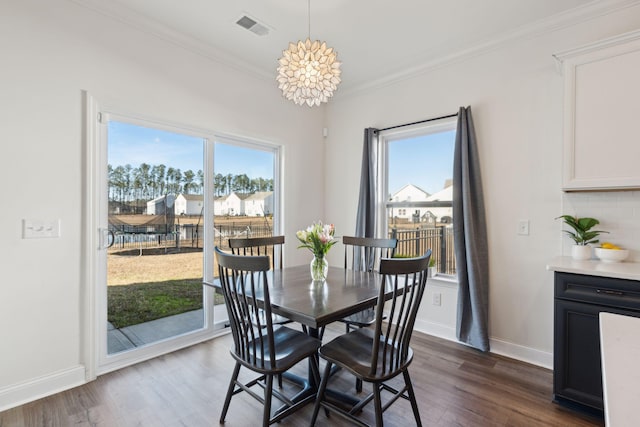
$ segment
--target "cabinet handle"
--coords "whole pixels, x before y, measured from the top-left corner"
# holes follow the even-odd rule
[[[597,289],[596,292],[599,293],[608,295],[623,296],[624,296],[624,292],[620,291],[608,290]]]

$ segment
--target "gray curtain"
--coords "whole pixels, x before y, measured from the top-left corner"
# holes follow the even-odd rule
[[[364,139],[361,171],[360,192],[358,202],[355,236],[360,237],[375,237],[377,220],[376,216],[377,198],[376,187],[377,189],[378,163],[378,142],[377,129],[373,128],[366,128],[364,131]],[[354,269],[363,269],[360,265],[361,254],[359,254],[357,247],[354,262]]]
[[[483,351],[489,351],[488,314],[488,251],[485,213],[477,144],[470,107],[459,109],[454,155],[453,196],[454,240],[456,263],[459,285],[457,320],[456,330],[458,340]]]

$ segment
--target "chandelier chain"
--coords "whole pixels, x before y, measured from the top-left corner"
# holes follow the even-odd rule
[[[310,10],[310,6],[311,0],[308,0],[308,38],[311,39],[311,23]]]

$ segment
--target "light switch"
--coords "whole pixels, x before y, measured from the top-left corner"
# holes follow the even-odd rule
[[[529,221],[527,220],[520,220],[518,223],[518,230],[517,234],[520,235],[529,235]]]
[[[50,220],[45,220],[23,219],[22,222],[22,231],[23,239],[52,238],[56,238],[60,237],[60,219]]]

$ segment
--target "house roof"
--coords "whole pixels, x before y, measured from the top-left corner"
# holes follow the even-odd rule
[[[183,197],[188,201],[202,201],[204,200],[204,196],[199,194],[181,194],[179,195]]]
[[[392,198],[395,198],[395,196],[405,190],[413,188],[414,189],[420,192],[424,193],[425,197],[429,197],[429,193],[421,188],[413,184],[406,184],[394,193],[392,194]]]
[[[433,194],[427,198],[427,201],[452,201],[453,197],[453,192],[452,194],[453,186],[451,185]]]
[[[273,194],[273,192],[269,191],[265,192],[256,192],[252,194],[251,194],[245,199],[246,201],[253,200],[263,200],[267,198],[269,196]]]

